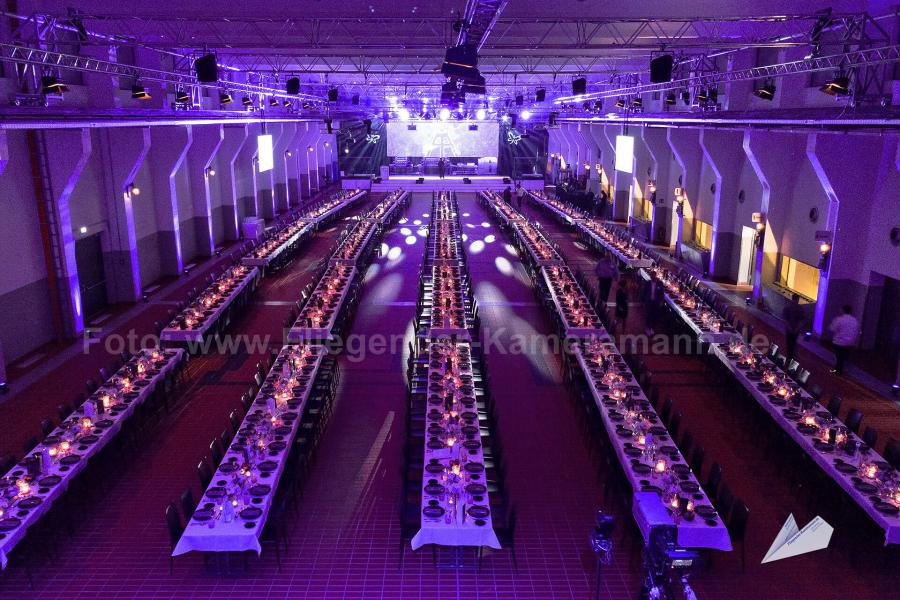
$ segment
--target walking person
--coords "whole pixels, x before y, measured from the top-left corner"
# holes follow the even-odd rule
[[[438,166],[439,178],[442,179],[446,178],[445,177],[445,162],[443,157],[439,158]]]
[[[605,190],[601,189],[599,197],[597,212],[597,217],[602,220],[604,219],[608,202],[608,196]]]
[[[805,325],[806,319],[805,313],[799,303],[800,299],[799,294],[795,293],[791,295],[791,303],[783,309],[782,315],[785,322],[786,353],[786,358],[788,362],[795,357],[796,346],[799,335],[801,334]]]
[[[503,194],[503,199],[506,204],[511,205],[512,194],[509,186],[508,186],[504,189]]]
[[[842,307],[842,314],[832,320],[829,329],[832,334],[832,342],[834,346],[835,356],[835,367],[830,373],[842,376],[849,358],[850,351],[857,343],[860,331],[860,326],[858,320],[852,315],[852,308],[849,304]]]
[[[618,268],[611,258],[608,253],[604,253],[595,268],[595,272],[598,278],[599,300],[600,304],[607,304],[613,280],[618,278]]]

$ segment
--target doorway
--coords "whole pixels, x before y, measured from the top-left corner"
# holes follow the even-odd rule
[[[104,311],[108,306],[105,272],[101,240],[101,234],[99,233],[75,240],[75,254],[83,312],[86,321]]]
[[[737,282],[740,285],[751,285],[753,281],[755,266],[755,244],[756,232],[755,228],[747,227],[742,227],[739,267]]]

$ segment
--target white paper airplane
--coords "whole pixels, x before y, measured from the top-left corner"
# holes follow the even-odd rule
[[[783,526],[763,559],[762,564],[827,548],[834,528],[818,515],[801,530],[799,529],[792,513]]]

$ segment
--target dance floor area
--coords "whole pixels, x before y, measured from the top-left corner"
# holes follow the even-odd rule
[[[413,550],[401,536],[398,512],[405,492],[402,477],[408,395],[406,373],[432,208],[431,194],[414,194],[397,221],[387,227],[362,278],[358,309],[345,328],[351,334],[402,337],[394,352],[371,353],[362,360],[347,352],[337,355],[340,377],[330,418],[293,506],[284,514],[280,568],[269,546],[259,558],[253,552],[204,560],[198,552],[176,556],[170,571],[171,542],[163,512],[189,487],[197,499],[204,493],[197,476],[197,462],[209,453],[209,441],[222,432],[257,370],[263,352],[193,356],[170,409],[148,433],[137,451],[71,507],[72,527],[40,536],[38,558],[31,561],[32,590],[26,570],[13,561],[0,575],[0,598],[122,598],[499,599],[593,598],[617,599],[636,598],[643,578],[640,535],[627,508],[609,491],[609,459],[585,430],[582,406],[565,380],[564,357],[553,352],[485,353],[495,405],[495,434],[503,443],[507,498],[518,509],[514,560],[509,548],[485,550],[480,569],[472,548],[456,556],[446,548]],[[745,425],[753,418],[732,394],[732,387],[699,356],[646,356],[655,383],[684,415],[683,423],[706,449],[706,466],[719,461],[731,490],[751,508],[745,542],[730,552],[709,551],[710,562],[692,574],[691,585],[702,600],[877,599],[891,597],[900,584],[895,556],[876,527],[857,527],[857,514],[839,523],[830,549],[766,565],[760,562],[789,514],[802,526],[817,514],[803,474],[783,468]],[[537,297],[521,252],[473,192],[456,195],[472,292],[478,305],[482,333],[502,345],[516,336],[554,333],[555,323]],[[344,228],[385,198],[376,191],[315,234],[283,268],[266,276],[242,313],[232,320],[227,333],[271,336],[271,347],[280,346],[285,317]],[[84,376],[59,375],[97,368],[79,355],[0,406],[0,418],[6,423],[0,453],[17,452],[60,401],[82,391]],[[570,267],[592,273],[597,257],[575,234],[529,202],[521,212],[542,224],[547,235],[563,252]],[[599,572],[589,536],[600,508],[615,517],[612,562]],[[183,291],[151,301],[127,326],[148,329]],[[647,328],[647,303],[633,294],[624,331],[638,334]],[[675,333],[670,322],[655,323],[661,333]],[[410,190],[414,178],[390,177]],[[434,562],[462,561],[454,567],[433,566]]]

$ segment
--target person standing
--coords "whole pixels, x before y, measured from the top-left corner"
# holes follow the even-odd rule
[[[799,294],[795,293],[791,297],[791,303],[783,309],[782,315],[784,319],[785,323],[786,350],[785,354],[788,362],[795,357],[797,341],[804,328],[806,319],[805,314],[799,303],[800,298]]]
[[[598,212],[597,217],[602,220],[605,216],[608,200],[608,196],[605,190],[601,189],[599,199]]]
[[[598,278],[599,302],[605,305],[608,301],[608,299],[613,280],[618,278],[618,270],[616,264],[613,262],[608,253],[604,253],[595,268],[595,272]]]
[[[832,334],[832,342],[834,346],[835,356],[835,367],[830,373],[842,376],[847,363],[851,349],[856,345],[860,331],[860,326],[858,321],[852,314],[852,308],[849,304],[842,307],[842,314],[832,320],[829,329]]]
[[[444,180],[445,176],[445,162],[443,157],[442,156],[439,160],[438,165],[439,178]]]
[[[511,205],[512,194],[509,186],[508,186],[504,189],[503,194],[503,199],[506,204]]]
[[[514,193],[517,205],[520,212],[522,208],[523,196],[524,196],[523,191],[521,187],[521,183],[517,183],[515,187],[515,191]]]

